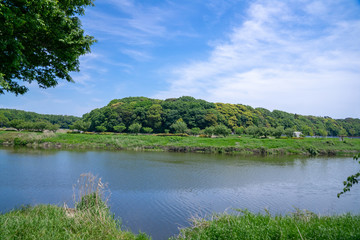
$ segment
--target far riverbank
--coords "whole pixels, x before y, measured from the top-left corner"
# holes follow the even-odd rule
[[[345,138],[342,142],[337,138],[312,138],[294,139],[290,138],[282,139],[260,139],[247,136],[231,136],[219,138],[208,138],[192,136],[182,136],[170,135],[166,136],[117,134],[112,133],[102,134],[84,134],[41,132],[26,132],[0,131],[0,145],[7,146],[24,146],[32,148],[57,149],[93,149],[116,150],[155,151],[181,152],[217,153],[224,154],[261,155],[306,155],[310,156],[319,155],[327,156],[332,155],[352,155],[360,151],[360,139],[355,139]]]

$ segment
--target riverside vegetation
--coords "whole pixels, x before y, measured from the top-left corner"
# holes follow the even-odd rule
[[[114,218],[107,205],[108,194],[107,187],[101,180],[89,173],[82,175],[74,189],[75,208],[71,209],[66,206],[41,205],[32,207],[23,207],[0,215],[0,239],[152,239],[144,233],[134,234],[123,229],[120,222]],[[267,211],[267,214],[254,214],[244,210],[238,210],[239,214],[235,215],[226,214],[214,215],[209,219],[193,219],[191,226],[180,230],[180,234],[171,238],[172,240],[181,239],[305,239],[359,239],[360,216],[350,214],[331,216],[320,216],[310,212],[297,210],[293,214],[282,216],[271,216]]]
[[[35,148],[87,149],[129,150],[154,151],[192,152],[215,153],[242,154],[259,154],[263,155],[278,154],[319,155],[352,155],[360,150],[360,139],[355,139],[345,138],[342,142],[337,138],[288,138],[284,137],[280,138],[258,138],[247,135],[233,135],[225,137],[210,138],[210,137],[189,136],[185,134],[144,134],[140,135],[130,134],[102,133],[98,134],[94,133],[73,134],[75,133],[32,132],[0,131],[0,144],[7,146],[25,146]]]

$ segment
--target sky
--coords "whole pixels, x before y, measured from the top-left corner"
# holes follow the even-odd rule
[[[60,79],[56,88],[40,89],[36,83],[28,85],[29,93],[19,96],[9,93],[0,96],[0,108],[12,108],[41,113],[81,116],[93,109],[105,106],[112,100],[132,96],[141,96],[160,99],[189,96],[208,101],[249,105],[253,107],[261,107],[271,110],[275,109],[304,115],[329,116],[336,119],[349,117],[360,118],[360,1],[354,0],[160,0],[97,0],[94,7],[88,7],[81,19],[86,34],[94,36],[98,42],[93,45],[91,53],[80,57],[80,72],[71,73],[75,83],[70,83]]]

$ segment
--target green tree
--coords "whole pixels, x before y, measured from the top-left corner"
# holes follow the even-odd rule
[[[70,129],[74,129],[82,131],[86,131],[90,128],[90,124],[92,123],[82,120],[79,120],[75,121],[71,126],[70,124]]]
[[[248,135],[250,135],[254,137],[258,137],[260,134],[260,129],[256,126],[250,126],[246,128],[245,131]]]
[[[128,128],[129,132],[137,134],[139,133],[142,127],[143,126],[139,123],[135,123],[131,124]]]
[[[215,128],[214,126],[209,126],[211,127],[206,127],[204,130],[204,134],[208,136],[209,137],[210,137],[214,134]]]
[[[60,125],[58,124],[53,124],[49,123],[46,127],[46,129],[51,131],[56,132],[60,127]]]
[[[64,79],[69,82],[74,82],[69,72],[74,71],[79,71],[79,57],[90,52],[90,47],[95,41],[93,37],[84,34],[78,15],[83,15],[85,6],[93,5],[93,0],[77,0],[71,1],[59,0],[4,0],[0,2],[0,94],[11,92],[17,94],[23,94],[29,90],[26,86],[19,84],[18,80],[30,83],[36,81],[41,88],[53,87],[57,85],[59,79]]]
[[[234,131],[236,135],[242,135],[244,132],[244,127],[242,126],[240,127],[238,127],[234,128]]]
[[[8,118],[6,117],[2,114],[0,114],[0,127],[3,127],[8,126],[9,122]]]
[[[127,127],[123,124],[119,124],[121,125],[117,125],[113,127],[114,131],[119,133],[123,132],[126,128]]]
[[[194,135],[198,135],[200,132],[201,131],[199,127],[195,127],[191,129],[191,134]]]
[[[96,126],[96,131],[99,132],[105,132],[107,129],[105,126],[101,125],[100,126]]]
[[[280,138],[281,136],[284,132],[284,128],[283,126],[279,126],[275,128],[273,132],[273,136],[277,138]]]
[[[153,131],[153,129],[149,127],[143,127],[142,130],[144,133],[152,133]]]
[[[37,122],[33,123],[33,129],[36,131],[42,131],[47,128],[47,127],[49,123],[50,122],[41,121],[39,122]]]
[[[174,131],[176,133],[185,133],[188,128],[187,129],[187,124],[181,119],[178,120],[173,124],[170,126]]]
[[[214,127],[214,134],[219,136],[223,136],[225,137],[229,135],[230,133],[231,135],[231,130],[229,128],[222,124],[220,124]]]
[[[351,187],[355,184],[359,184],[358,183],[360,179],[360,171],[359,171],[353,175],[349,176],[346,181],[343,182],[344,187],[342,192],[338,193],[337,196],[338,198],[343,194],[348,191],[350,191]],[[359,157],[360,159],[360,153],[354,156],[354,160],[358,162],[360,165]]]
[[[284,134],[288,137],[290,138],[293,137],[294,129],[290,128],[286,128],[288,129],[285,129]]]

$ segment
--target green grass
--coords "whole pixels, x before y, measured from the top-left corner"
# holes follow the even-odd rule
[[[51,205],[40,205],[33,207],[26,207],[0,215],[0,237],[2,240],[9,239],[149,239],[145,234],[134,235],[133,233],[126,231],[122,231],[118,222],[111,214],[98,215],[92,214],[86,211],[76,211],[73,216],[69,216],[64,208]]]
[[[67,134],[59,133],[55,134],[51,133],[13,132],[0,131],[0,143],[7,145],[27,146],[45,148],[58,148],[69,149],[73,148],[80,149],[116,149],[139,150],[164,151],[198,152],[217,153],[259,154],[280,154],[327,155],[347,154],[352,155],[360,150],[360,139],[346,139],[343,142],[336,138],[315,138],[293,139],[259,139],[246,136],[231,136],[223,138],[204,138],[191,136],[187,137],[173,136],[138,135],[118,134]]]
[[[128,231],[123,231],[119,222],[110,211],[106,203],[105,194],[107,190],[107,185],[102,183],[101,180],[89,173],[79,175],[81,176],[74,188],[75,209],[50,205],[40,205],[33,207],[25,207],[0,215],[0,239],[81,239],[149,239],[147,235],[142,233],[136,235]]]
[[[242,211],[238,216],[225,214],[213,216],[212,220],[207,220],[201,219],[193,220],[192,226],[181,230],[179,236],[172,238],[177,240],[186,239],[222,240],[233,239],[257,239],[261,240],[266,239],[281,239],[285,240],[290,239],[323,239],[332,240],[351,239],[356,240],[360,239],[360,215],[350,215],[350,214],[335,216],[319,216],[312,213],[299,211],[293,215],[281,216],[277,216],[273,217],[269,215],[254,214],[247,211]]]

